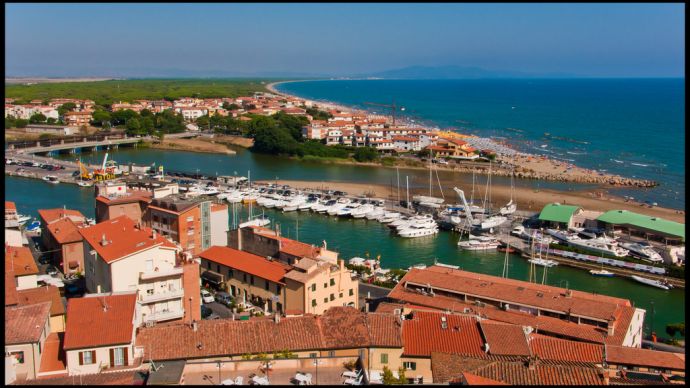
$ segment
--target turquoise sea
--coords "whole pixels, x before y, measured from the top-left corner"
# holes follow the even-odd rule
[[[685,118],[684,79],[483,79],[479,80],[338,80],[293,82],[276,85],[278,90],[305,98],[333,102],[381,113],[388,112],[385,108],[364,104],[370,102],[403,106],[406,111],[398,113],[410,119],[445,129],[451,128],[464,133],[503,138],[520,150],[569,161],[581,166],[637,178],[654,180],[662,184],[654,189],[610,189],[613,194],[629,195],[673,208],[685,209]]]

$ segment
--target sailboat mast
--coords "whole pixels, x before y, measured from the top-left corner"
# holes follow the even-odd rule
[[[399,168],[400,167],[396,166],[397,184],[397,193],[398,205],[400,202],[400,183]]]
[[[410,177],[406,176],[406,197],[407,195],[406,202],[406,206],[409,210],[410,207],[409,194],[409,178]]]
[[[429,166],[429,196],[432,197],[432,167],[433,151],[430,151]]]

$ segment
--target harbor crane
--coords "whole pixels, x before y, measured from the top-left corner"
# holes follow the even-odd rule
[[[396,117],[396,112],[399,107],[402,112],[406,109],[403,107],[395,104],[395,99],[393,99],[392,104],[385,104],[370,102],[364,102],[365,105],[375,106],[386,107],[384,108],[389,108],[391,109],[392,117],[392,126],[395,127]]]

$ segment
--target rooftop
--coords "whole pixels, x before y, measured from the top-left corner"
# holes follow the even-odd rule
[[[539,219],[543,221],[550,221],[562,223],[568,223],[573,215],[577,210],[582,208],[580,206],[572,205],[565,205],[557,203],[551,203],[546,205],[545,205],[540,214]]]
[[[531,353],[527,342],[527,338],[522,326],[502,323],[495,323],[483,321],[479,323],[484,338],[489,346],[489,352],[494,355],[510,355],[529,356]]]
[[[613,364],[617,364],[643,366],[666,369],[681,370],[685,371],[685,354],[658,351],[646,349],[617,346],[606,346],[606,362]]]
[[[414,311],[411,319],[404,319],[402,326],[403,341],[405,345],[404,354],[410,356],[430,356],[432,352],[437,352],[471,354],[484,354],[482,347],[483,343],[477,319],[472,317],[434,312]]]
[[[24,246],[20,247],[16,247],[7,245],[5,247],[5,271],[12,271],[15,277],[29,275],[38,274],[38,268],[30,249]]]
[[[64,349],[69,350],[120,344],[127,344],[132,341],[134,316],[136,300],[136,293],[128,294],[74,298],[69,300],[67,310],[67,318],[65,334]]]
[[[142,377],[140,375],[141,372],[131,371],[117,371],[105,373],[54,377],[45,377],[37,379],[26,380],[21,382],[22,385],[50,385],[54,386],[63,385],[116,385],[120,386],[135,385],[143,385]]]
[[[246,252],[223,246],[213,246],[198,254],[201,258],[260,277],[279,284],[284,284],[283,279],[286,273],[289,271],[290,267],[279,262],[275,261],[270,261],[263,257]]]
[[[632,212],[625,210],[611,210],[606,212],[597,218],[598,221],[619,225],[624,224],[668,235],[685,239],[685,225],[680,223],[671,221],[656,217],[649,216]]]
[[[49,318],[50,308],[51,302],[46,302],[31,305],[11,307],[5,307],[5,345],[31,343],[39,341],[45,325]]]
[[[12,210],[16,212],[16,206],[14,202],[10,201],[5,201],[5,211]]]
[[[49,224],[63,218],[67,217],[72,218],[77,221],[85,222],[86,218],[80,211],[76,210],[57,208],[52,209],[39,209],[38,212],[40,217],[43,224]]]
[[[96,201],[101,202],[107,205],[136,202],[142,201],[147,203],[151,202],[152,196],[152,192],[145,190],[128,190],[125,192],[120,194],[114,195],[104,196],[106,195],[100,195],[96,197]]]
[[[481,377],[506,383],[512,385],[604,385],[603,379],[599,372],[596,368],[587,367],[543,364],[538,363],[532,367],[523,361],[508,362],[504,361],[496,361],[488,365],[480,367],[469,372]]]
[[[50,286],[46,286],[27,289],[17,291],[18,305],[28,305],[46,302],[51,302],[50,316],[65,315],[65,307],[62,301],[59,289],[57,287],[49,285]]]
[[[47,228],[50,233],[53,237],[59,244],[63,244],[73,242],[81,241],[82,237],[79,233],[78,229],[78,225],[72,219],[68,218],[63,218],[48,225]],[[83,225],[83,223],[79,223],[79,226]]]
[[[103,222],[86,228],[80,228],[79,232],[89,244],[107,264],[135,253],[159,246],[169,248],[175,249],[175,245],[159,235],[153,236],[151,229],[143,227],[137,227],[132,219],[124,215]]]

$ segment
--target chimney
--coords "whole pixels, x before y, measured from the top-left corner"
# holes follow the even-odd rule
[[[108,244],[108,242],[106,238],[105,233],[103,233],[102,236],[101,242],[100,242],[102,246],[107,246]]]
[[[528,361],[528,369],[532,371],[534,371],[539,363],[539,359],[538,356],[533,356],[535,357],[530,357]]]
[[[241,228],[238,228],[237,231],[237,249],[241,251],[242,249],[242,235]]]
[[[192,330],[195,332],[197,332],[198,326],[197,322],[195,319],[192,323]]]
[[[152,229],[151,236],[152,239],[156,239],[156,230],[154,229]]]
[[[445,330],[446,329],[448,328],[447,320],[446,316],[441,316],[441,328]]]
[[[274,315],[274,322],[277,323],[275,324],[280,323],[280,314],[276,312]]]

